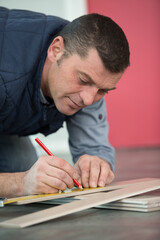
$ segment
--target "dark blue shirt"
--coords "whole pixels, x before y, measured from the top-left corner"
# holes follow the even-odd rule
[[[114,150],[110,145],[108,139],[108,126],[106,118],[106,108],[104,99],[88,107],[81,110],[75,115],[68,117],[58,111],[54,104],[43,104],[40,99],[40,89],[41,75],[48,48],[54,37],[69,21],[53,16],[47,16],[43,14],[21,10],[10,10],[0,7],[0,133],[6,134],[23,136],[38,133],[42,133],[47,135],[56,131],[63,125],[64,120],[66,120],[69,133],[69,142],[74,161],[76,161],[82,154],[96,155],[108,161],[114,171]]]

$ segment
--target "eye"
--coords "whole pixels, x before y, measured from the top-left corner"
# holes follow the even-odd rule
[[[108,94],[110,92],[107,90],[103,89],[99,89],[99,93],[102,94]]]
[[[87,85],[89,83],[87,82],[80,77],[79,78],[79,82],[84,85]]]

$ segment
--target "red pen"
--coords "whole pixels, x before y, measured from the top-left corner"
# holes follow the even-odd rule
[[[40,138],[35,138],[35,140],[45,151],[49,156],[54,156],[49,150],[39,139]],[[75,179],[73,179],[73,181],[76,185],[76,186],[82,190],[83,188],[81,184]]]

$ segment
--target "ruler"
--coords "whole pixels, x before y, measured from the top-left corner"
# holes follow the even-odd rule
[[[68,189],[66,191],[52,194],[41,194],[24,196],[20,197],[10,198],[0,198],[0,207],[3,207],[8,204],[13,204],[13,203],[18,205],[27,204],[31,203],[44,201],[62,198],[67,197],[77,196],[82,195],[95,193],[99,192],[110,191],[118,189],[123,188],[136,183],[149,181],[153,180],[157,180],[154,178],[141,178],[143,179],[138,179],[126,181],[115,182],[105,187],[87,188],[83,188],[83,190],[81,190],[78,188],[70,189],[72,190]]]

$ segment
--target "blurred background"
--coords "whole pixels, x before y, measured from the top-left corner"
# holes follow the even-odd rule
[[[42,12],[46,14],[59,16],[66,19],[71,20],[84,14],[96,12],[110,17],[121,26],[125,33],[129,42],[131,55],[131,65],[127,70],[117,86],[117,90],[109,93],[106,98],[109,126],[110,126],[109,138],[111,143],[116,149],[123,148],[155,148],[160,146],[160,70],[160,1],[158,0],[71,0],[16,0],[0,0],[0,6],[11,8],[24,9]],[[56,134],[52,134],[46,138],[42,135],[38,135],[41,140],[57,155],[71,162],[71,158],[67,141],[68,137],[65,124]],[[38,154],[42,154],[42,150],[37,148]],[[31,136],[33,143],[35,136]]]

